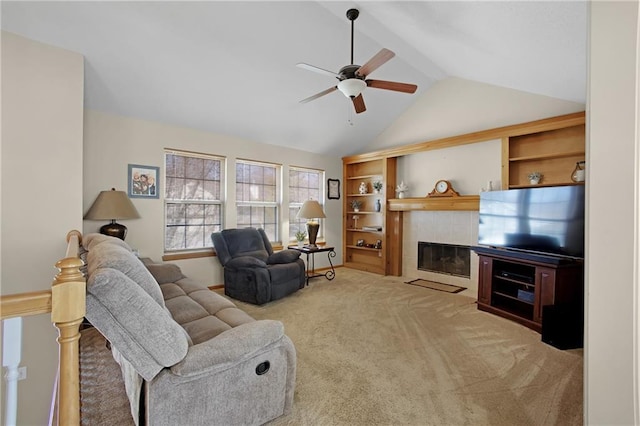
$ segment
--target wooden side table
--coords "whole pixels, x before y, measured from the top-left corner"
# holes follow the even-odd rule
[[[299,247],[296,245],[292,245],[287,248],[297,250],[306,255],[306,284],[308,287],[309,279],[317,277],[324,276],[328,280],[333,280],[335,277],[335,270],[331,260],[336,254],[333,246],[312,247],[308,246]],[[325,274],[315,272],[315,253],[324,253],[327,252],[327,257],[331,268],[324,273]]]

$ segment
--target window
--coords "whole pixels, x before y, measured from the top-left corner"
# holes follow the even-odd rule
[[[298,231],[306,231],[306,223],[307,219],[299,219],[296,217],[304,201],[311,199],[318,201],[321,205],[323,204],[322,191],[321,187],[324,180],[324,171],[294,167],[290,167],[289,172],[289,240],[295,240],[295,233]],[[322,223],[318,236],[323,236]]]
[[[279,241],[279,216],[278,212],[280,200],[279,190],[280,166],[272,164],[238,160],[236,164],[236,188],[237,228],[247,227],[262,228],[272,242]]]
[[[165,251],[190,250],[212,247],[211,233],[220,231],[223,227],[224,163],[224,158],[192,153],[172,151],[165,151]]]

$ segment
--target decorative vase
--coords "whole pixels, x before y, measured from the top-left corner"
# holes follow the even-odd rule
[[[375,203],[375,210],[376,212],[380,212],[381,210],[381,203],[380,199],[377,199]]]
[[[402,199],[403,197],[404,199],[405,195],[404,191],[399,191],[398,194],[398,198]]]
[[[298,248],[303,248],[304,246],[304,241],[298,241],[297,244]]]
[[[358,212],[361,210],[358,208],[354,208],[353,211],[357,213]]]
[[[530,179],[530,184],[535,185],[539,184],[540,180],[541,179]]]
[[[362,194],[367,194],[367,184],[365,182],[361,182],[359,186],[359,193]]]
[[[584,182],[585,180],[585,172],[586,174],[585,166],[585,161],[580,161],[576,163],[576,166],[573,172],[571,177],[572,181],[577,182]]]

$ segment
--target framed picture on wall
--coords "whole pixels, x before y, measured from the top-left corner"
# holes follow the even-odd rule
[[[128,196],[131,198],[159,198],[159,167],[133,164],[128,164]]]
[[[327,182],[327,195],[328,199],[340,199],[340,181],[337,179],[328,179]]]

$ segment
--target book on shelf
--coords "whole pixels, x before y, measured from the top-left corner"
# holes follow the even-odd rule
[[[361,228],[365,231],[382,231],[382,227],[380,226],[364,226]]]

